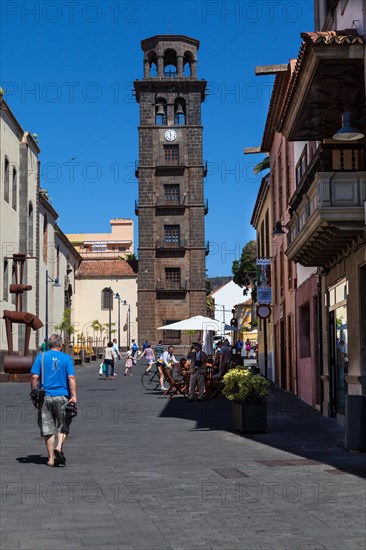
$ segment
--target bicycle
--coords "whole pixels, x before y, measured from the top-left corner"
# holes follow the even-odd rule
[[[144,389],[152,391],[157,389],[160,388],[160,374],[158,369],[156,366],[156,362],[153,362],[155,363],[151,364],[155,366],[155,370],[151,369],[152,370],[148,373],[144,372],[141,377],[141,383]]]

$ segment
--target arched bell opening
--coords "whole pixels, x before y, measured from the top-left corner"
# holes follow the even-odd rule
[[[158,126],[162,126],[167,124],[167,103],[165,99],[160,97],[156,99],[155,106],[155,125]]]
[[[173,77],[177,76],[177,54],[175,50],[169,49],[164,52],[164,76],[169,77]]]
[[[194,58],[192,53],[190,51],[186,51],[183,58],[183,76],[190,77],[192,76],[192,63],[194,62]]]
[[[150,51],[145,60],[145,76],[148,77],[157,77],[158,75],[158,65],[157,56],[155,51]]]
[[[175,100],[174,105],[174,124],[178,126],[181,126],[186,124],[186,104],[184,100],[179,98]]]

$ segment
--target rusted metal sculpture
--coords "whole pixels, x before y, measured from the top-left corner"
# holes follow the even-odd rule
[[[4,310],[3,317],[5,321],[8,349],[8,354],[4,358],[4,372],[11,374],[24,374],[30,372],[34,358],[29,354],[29,346],[31,329],[37,330],[43,327],[42,321],[35,315],[31,313],[22,311],[23,302],[22,297],[23,293],[32,290],[32,285],[23,285],[24,265],[27,258],[25,254],[13,254],[12,260],[15,266],[15,284],[9,285],[9,292],[16,295],[16,311]],[[14,353],[13,338],[12,328],[14,324],[25,324],[24,355],[19,355]]]

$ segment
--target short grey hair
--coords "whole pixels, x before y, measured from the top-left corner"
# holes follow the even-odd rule
[[[57,334],[51,334],[48,340],[48,348],[51,349],[59,347],[62,347],[62,343],[63,343],[61,335]]]

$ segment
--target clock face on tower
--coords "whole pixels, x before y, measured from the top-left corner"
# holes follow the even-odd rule
[[[177,139],[177,134],[175,130],[173,129],[168,129],[170,130],[166,130],[164,134],[166,140],[172,142],[170,141],[175,141],[176,137]]]

